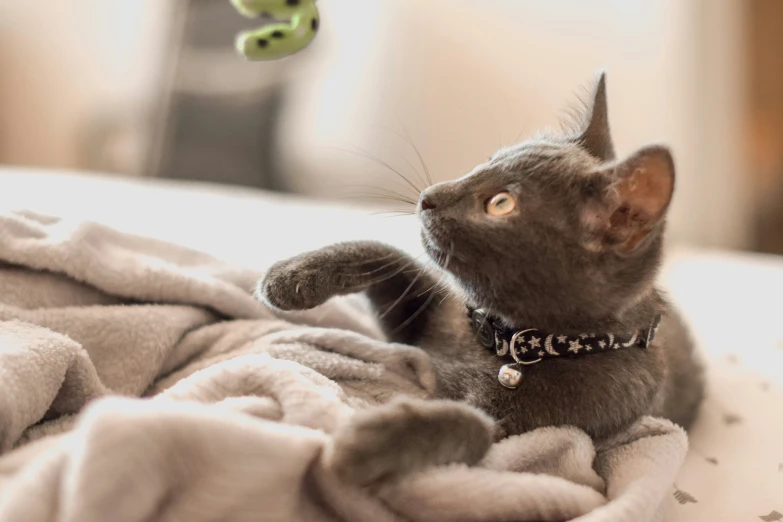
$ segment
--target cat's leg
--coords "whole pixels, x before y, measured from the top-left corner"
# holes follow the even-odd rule
[[[331,245],[315,251],[305,253],[277,263],[270,268],[258,286],[258,294],[268,305],[285,311],[309,309],[321,304],[333,296],[362,292],[366,293],[378,314],[382,328],[392,341],[415,344],[424,330],[434,305],[437,280],[406,253],[383,243],[371,241],[358,241]]]
[[[451,401],[428,401],[408,399],[398,399],[387,404],[361,411],[335,433],[334,443],[326,457],[326,464],[345,482],[362,486],[380,485],[406,474],[429,467],[454,463],[476,464],[497,437],[497,425],[484,413],[463,403]],[[334,245],[280,262],[271,267],[257,288],[259,296],[271,306],[285,310],[311,309],[333,296],[365,291],[381,318],[381,323],[393,341],[414,344],[425,329],[435,304],[432,300],[437,280],[421,269],[410,256],[390,246],[375,242],[353,242]]]
[[[404,475],[430,467],[458,463],[473,465],[480,461],[496,438],[496,426],[490,418],[480,411],[465,404],[452,401],[426,401],[410,399],[398,399],[385,405],[371,408],[358,413],[334,434],[334,443],[325,456],[326,465],[344,482],[365,487],[379,486],[399,478]]]

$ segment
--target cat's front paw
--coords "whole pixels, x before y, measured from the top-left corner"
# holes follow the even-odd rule
[[[323,303],[331,297],[326,284],[324,274],[314,267],[295,258],[277,263],[270,268],[257,286],[257,297],[271,307],[286,311],[311,309]]]
[[[377,486],[388,481],[392,481],[404,475],[430,467],[454,463],[475,464],[481,460],[493,442],[495,431],[494,422],[480,411],[464,404],[451,401],[427,401],[403,399],[394,401],[386,405],[359,412],[350,422],[335,433],[334,445],[325,457],[326,465],[344,482],[360,486]]]

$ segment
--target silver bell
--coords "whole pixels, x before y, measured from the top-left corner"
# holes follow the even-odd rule
[[[506,364],[501,367],[498,373],[498,381],[503,386],[510,389],[516,389],[521,383],[523,375],[521,370],[517,369],[518,364],[514,363],[515,364]]]

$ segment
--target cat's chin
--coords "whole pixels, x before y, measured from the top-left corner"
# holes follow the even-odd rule
[[[425,229],[422,228],[421,239],[426,255],[439,267],[446,270],[450,260],[449,252],[448,252],[440,246],[436,238]]]
[[[429,245],[425,243],[424,246],[426,254],[433,263],[442,269],[446,269],[446,260],[447,256],[445,252],[436,247]]]

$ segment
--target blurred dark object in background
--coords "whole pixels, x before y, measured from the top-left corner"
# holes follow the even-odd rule
[[[749,169],[748,174],[755,177],[751,184],[755,192],[756,212],[754,223],[754,241],[752,248],[758,251],[783,255],[783,2],[779,0],[754,0],[745,4],[747,15],[746,33],[747,37],[748,73],[747,94],[748,137]]]
[[[171,39],[165,50],[169,53],[164,62],[164,72],[159,105],[149,137],[144,174],[150,176],[215,182],[281,191],[286,188],[276,167],[275,140],[284,89],[284,62],[266,63],[249,63],[239,58],[233,47],[235,34],[248,27],[248,21],[240,17],[228,1],[202,0],[178,0],[176,10],[171,18]],[[253,27],[259,26],[259,22],[254,20]]]

